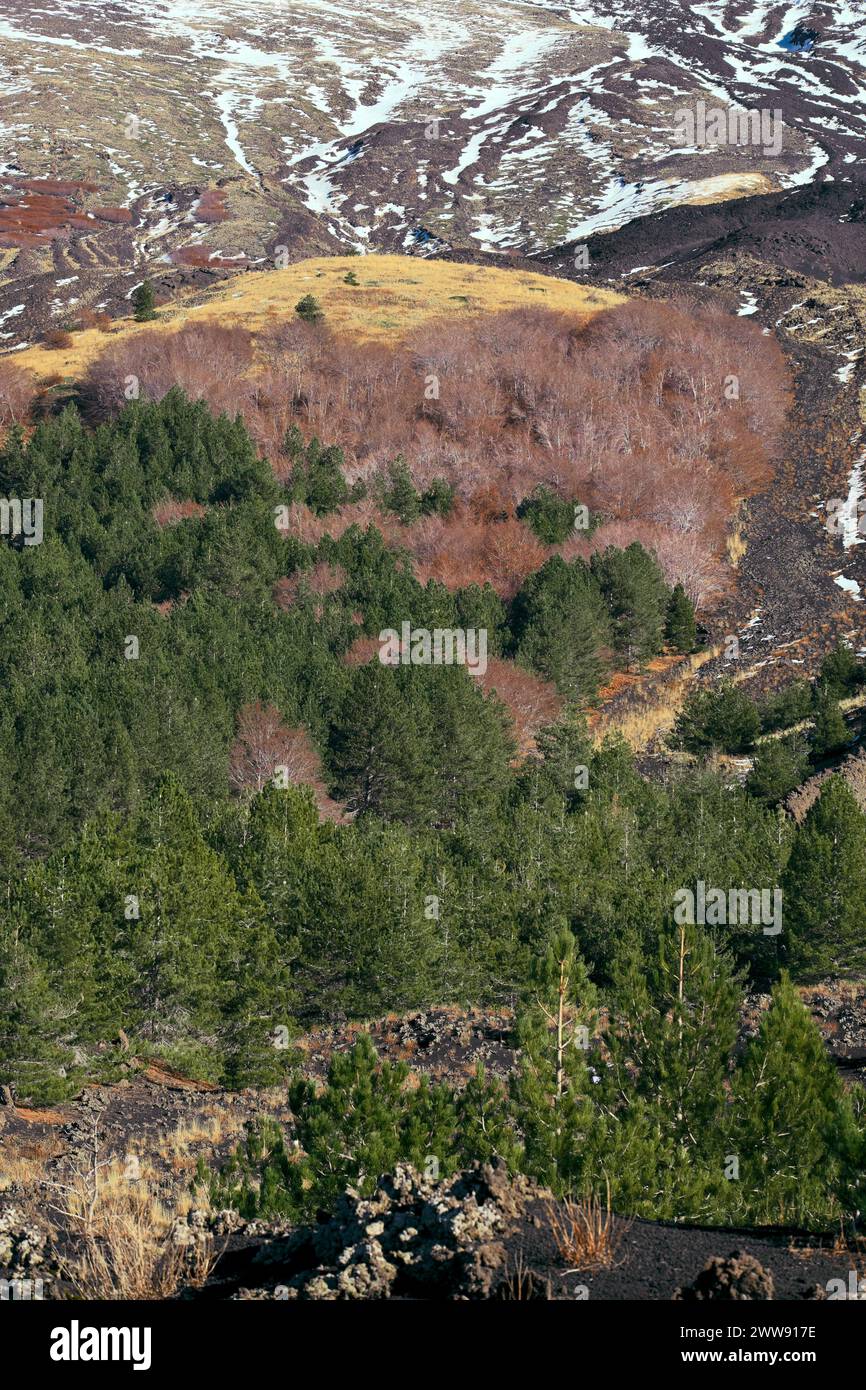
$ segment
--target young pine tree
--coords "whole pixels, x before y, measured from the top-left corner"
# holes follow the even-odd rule
[[[835,775],[829,778],[798,831],[782,881],[783,903],[783,937],[792,974],[795,979],[816,979],[822,976],[856,973],[866,968],[866,821],[845,778]]]
[[[851,737],[838,701],[831,692],[831,688],[821,683],[816,690],[812,738],[812,752],[814,757],[820,758],[840,751],[848,745]]]
[[[639,1096],[657,1110],[663,1130],[697,1157],[718,1121],[724,1102],[728,1063],[737,1037],[739,990],[732,964],[703,928],[682,923],[665,928],[659,936],[656,953],[644,955],[635,938],[626,944],[615,967],[609,1025],[605,1036],[612,1065],[605,1086],[626,1108]]]
[[[595,1020],[596,996],[570,930],[563,922],[552,931],[546,949],[534,963],[531,982],[516,1029],[520,1052],[517,1072],[511,1079],[512,1110],[524,1143],[524,1170],[558,1192],[574,1191],[580,1183],[585,1139],[592,1117],[589,1095],[592,1085],[586,1058]]]
[[[139,322],[146,322],[156,319],[156,304],[153,286],[149,280],[145,280],[132,292],[131,301],[134,311],[135,320]]]
[[[738,1160],[739,1177],[727,1184],[732,1220],[759,1224],[792,1225],[814,1230],[833,1224],[862,1205],[862,1185],[863,1137],[855,1122],[851,1104],[815,1024],[800,999],[787,973],[783,973],[756,1037],[750,1043],[733,1079],[731,1115],[726,1148]]]
[[[591,1135],[586,1170],[587,1184],[597,1190],[603,1177],[609,1182],[616,1210],[655,1218],[705,1220],[715,1217],[724,1185],[723,1151],[719,1126],[724,1111],[726,1078],[737,1031],[738,986],[730,964],[701,928],[681,924],[663,930],[655,955],[643,954],[636,933],[625,944],[616,963],[605,1040],[610,1065],[603,1069],[596,1099],[600,1111]]]
[[[666,640],[679,652],[688,653],[694,650],[697,636],[694,607],[680,582],[674,586],[667,608],[665,631]]]
[[[313,295],[309,294],[302,297],[295,306],[295,313],[305,322],[313,324],[323,321],[324,313],[318,300]]]
[[[434,820],[435,787],[428,754],[434,736],[429,711],[418,681],[413,687],[410,667],[391,671],[376,661],[355,669],[330,737],[330,763],[335,779],[335,794],[346,801],[352,811],[415,823]]]
[[[787,738],[770,740],[761,744],[756,751],[752,768],[745,783],[746,789],[752,796],[768,805],[775,805],[786,798],[805,778],[809,765],[808,752],[804,742],[798,735],[792,735]]]
[[[0,930],[0,1086],[8,1086],[19,1099],[48,1104],[68,1098],[80,1087],[84,1074],[76,1064],[68,1038],[73,1029],[74,1003],[63,999],[52,987],[47,972],[34,951],[20,939],[18,924],[10,924]]]
[[[416,521],[421,513],[421,500],[414,486],[409,469],[403,457],[400,456],[389,465],[388,476],[388,483],[383,492],[383,502],[386,508],[395,514],[404,525],[409,525]]]
[[[722,680],[715,687],[694,690],[687,699],[674,727],[673,741],[676,745],[698,754],[719,751],[734,753],[743,752],[752,747],[760,731],[760,720],[757,707],[745,692],[728,680]]]
[[[536,740],[542,760],[542,770],[545,778],[557,791],[571,802],[578,800],[581,793],[586,793],[589,787],[589,770],[592,752],[592,744],[588,731],[585,716],[577,706],[568,704],[557,722],[540,730]]]
[[[510,618],[517,660],[555,683],[562,694],[582,707],[595,698],[605,667],[602,651],[610,636],[610,621],[598,584],[582,559],[567,564],[560,556],[554,556],[526,579],[513,600]]]
[[[823,660],[820,672],[820,680],[835,698],[842,698],[851,693],[853,689],[863,682],[866,671],[863,664],[856,657],[850,646],[840,640],[834,648]]]
[[[332,1211],[343,1190],[350,1186],[369,1196],[381,1175],[391,1172],[398,1162],[411,1162],[418,1170],[446,1175],[456,1167],[455,1137],[456,1111],[450,1089],[422,1082],[416,1090],[407,1089],[408,1066],[379,1060],[368,1035],[362,1034],[352,1051],[333,1055],[324,1089],[305,1079],[296,1080],[288,1092],[296,1151],[280,1127],[270,1120],[254,1128],[218,1177],[210,1179],[213,1198],[250,1216],[284,1214],[296,1220],[314,1217],[319,1210]]]

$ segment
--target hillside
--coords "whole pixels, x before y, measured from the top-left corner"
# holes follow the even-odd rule
[[[5,0],[0,23],[0,857],[0,1301],[28,1301],[20,1344],[40,1364],[93,1359],[198,1374],[288,1350],[295,1303],[589,1302],[578,1348],[592,1341],[605,1372],[707,1361],[832,1364],[849,1332],[826,1302],[864,1298],[866,1247],[866,200],[863,6],[771,0],[435,0],[416,8],[385,0]]]
[[[568,280],[523,269],[517,273],[491,266],[477,267],[436,260],[411,261],[396,255],[371,255],[361,259],[334,257],[312,258],[281,269],[240,275],[204,293],[187,290],[166,301],[159,322],[165,330],[205,323],[244,327],[256,333],[291,314],[301,296],[311,293],[319,300],[331,328],[360,342],[400,340],[426,321],[445,315],[458,322],[464,317],[534,305],[582,318],[625,300],[617,291],[580,285]],[[15,364],[44,380],[47,376],[79,379],[93,359],[120,338],[147,330],[130,318],[117,321],[108,339],[98,328],[76,331],[71,348],[32,347],[15,354]],[[358,281],[357,287],[344,284],[350,271]]]
[[[808,19],[819,41],[790,42],[800,15],[768,0],[716,0],[696,8],[682,0],[602,0],[563,8],[546,0],[486,6],[475,0],[437,0],[411,11],[388,0],[357,6],[234,0],[178,5],[155,0],[134,7],[69,0],[48,9],[32,0],[8,0],[0,30],[0,58],[8,75],[0,243],[10,249],[0,290],[0,327],[10,348],[86,306],[116,313],[143,271],[201,283],[241,265],[261,266],[354,248],[425,255],[436,248],[534,252],[610,229],[668,206],[851,177],[862,137],[862,39],[853,7],[818,3]],[[692,146],[677,132],[676,113],[699,102],[750,111],[759,96],[762,107],[779,113],[781,140]],[[30,328],[22,339],[16,317],[25,298]]]

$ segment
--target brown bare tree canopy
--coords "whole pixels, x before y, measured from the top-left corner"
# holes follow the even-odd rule
[[[0,361],[0,430],[14,424],[21,424],[25,422],[36,395],[36,387],[33,375],[8,360]]]
[[[257,701],[243,707],[238,714],[236,739],[230,752],[229,767],[229,780],[233,790],[239,793],[258,793],[270,782],[278,778],[281,784],[304,785],[311,787],[319,813],[328,819],[340,819],[342,809],[328,797],[322,778],[321,760],[305,727],[288,727],[276,706]]]
[[[396,347],[337,338],[324,327],[294,319],[265,329],[255,342],[247,330],[204,323],[142,333],[111,346],[91,367],[83,392],[90,413],[101,419],[123,407],[125,379],[134,374],[144,397],[159,398],[176,385],[220,411],[240,413],[281,479],[291,470],[281,446],[290,425],[344,449],[347,482],[372,481],[401,453],[419,491],[441,477],[455,490],[455,505],[447,517],[432,515],[404,527],[367,498],[322,518],[295,506],[289,529],[305,541],[340,534],[351,524],[374,524],[412,553],[419,579],[436,578],[452,586],[488,580],[506,596],[551,553],[515,515],[516,505],[541,484],[567,499],[577,499],[605,520],[591,537],[578,532],[563,546],[566,556],[636,540],[655,550],[670,582],[682,581],[695,602],[706,606],[722,586],[726,540],[739,502],[770,482],[789,398],[788,372],[778,344],[753,324],[714,308],[636,300],[581,323],[543,309],[518,309],[468,320],[429,322]]]

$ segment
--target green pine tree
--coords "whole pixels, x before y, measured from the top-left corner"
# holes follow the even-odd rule
[[[607,1041],[611,1062],[609,1084],[626,1105],[632,1095],[640,1095],[656,1107],[674,1141],[699,1150],[723,1109],[728,1062],[738,1033],[739,988],[732,964],[702,927],[678,923],[660,932],[655,953],[645,955],[633,937],[626,941],[615,968]]]
[[[750,794],[768,805],[775,805],[782,801],[802,783],[808,771],[809,765],[808,749],[803,739],[794,734],[786,738],[769,739],[758,746],[745,786]]]
[[[816,1230],[838,1224],[840,1217],[850,1216],[862,1203],[863,1136],[856,1124],[851,1104],[818,1030],[786,973],[782,975],[756,1037],[751,1041],[733,1079],[731,1112],[726,1148],[738,1161],[740,1177],[727,1183],[731,1221],[793,1226]]]
[[[388,467],[388,484],[383,493],[383,504],[387,509],[395,514],[404,525],[410,525],[421,515],[421,500],[414,486],[409,469],[403,457],[399,456]]]
[[[151,282],[146,279],[132,292],[131,301],[134,311],[135,320],[139,322],[151,321],[157,318],[155,295]]]
[[[498,1079],[487,1075],[483,1063],[479,1062],[473,1074],[457,1096],[457,1112],[456,1135],[460,1150],[460,1165],[464,1166],[472,1161],[487,1162],[502,1158],[512,1171],[519,1171],[522,1164],[522,1150],[516,1134],[506,1088]]]
[[[433,737],[430,714],[419,685],[411,684],[411,668],[388,669],[376,661],[355,670],[338,718],[331,730],[330,748],[336,795],[360,814],[371,814],[418,823],[430,823],[434,817],[434,772],[429,760],[429,748]]]
[[[319,323],[324,320],[324,313],[318,300],[310,293],[301,298],[295,306],[295,312],[303,321],[312,324]]]
[[[540,730],[536,739],[537,749],[543,761],[543,772],[560,794],[573,802],[589,789],[589,771],[592,759],[592,745],[584,713],[575,705],[567,704],[557,723]]]
[[[546,949],[534,962],[531,981],[517,1025],[519,1052],[518,1067],[510,1082],[513,1112],[524,1144],[524,1170],[558,1192],[574,1191],[580,1183],[586,1135],[593,1119],[589,1096],[592,1085],[587,1058],[596,1018],[596,995],[570,930],[562,923],[551,932]]]
[[[69,1041],[70,1034],[74,1034],[74,1000],[72,996],[65,998],[52,986],[49,973],[33,949],[22,941],[18,925],[10,923],[0,929],[0,1085],[11,1087],[15,1096],[24,1103],[49,1104],[68,1098],[79,1089],[86,1074]]]
[[[642,664],[661,650],[668,602],[668,590],[655,555],[647,551],[636,541],[624,549],[610,547],[593,555],[591,563],[592,571],[599,583],[611,616],[614,644],[629,665]]]
[[[837,774],[828,779],[797,833],[783,879],[783,940],[794,979],[805,980],[856,973],[866,968],[866,821],[846,780]]]
[[[719,751],[734,753],[744,752],[752,747],[760,731],[760,722],[757,707],[745,692],[728,679],[723,679],[713,688],[696,689],[689,695],[676,722],[673,733],[673,743],[697,754]]]
[[[837,700],[831,693],[829,688],[822,683],[816,688],[812,738],[812,752],[814,757],[819,758],[839,752],[851,742],[851,735]]]
[[[560,556],[554,556],[526,579],[512,602],[510,620],[517,660],[555,683],[560,692],[573,702],[583,707],[595,698],[605,667],[602,652],[610,636],[610,623],[598,584],[582,559],[569,564]]]
[[[665,635],[667,642],[679,652],[690,653],[695,649],[697,634],[694,607],[682,584],[678,582],[674,587],[667,608],[665,627]]]
[[[369,1196],[381,1176],[392,1171],[398,1162],[407,1162],[431,1175],[448,1175],[457,1165],[455,1102],[449,1088],[423,1081],[415,1090],[407,1089],[408,1066],[379,1060],[368,1034],[362,1034],[351,1051],[333,1054],[324,1088],[300,1077],[290,1086],[289,1103],[292,1115],[291,1140],[272,1119],[252,1127],[246,1139],[219,1175],[206,1177],[214,1202],[235,1207],[248,1216],[286,1215],[295,1221],[314,1217],[319,1210],[331,1211],[347,1186]]]
[[[820,682],[825,685],[833,696],[838,699],[850,695],[853,690],[863,682],[866,672],[862,663],[858,661],[851,647],[846,643],[840,640],[833,649],[823,660],[820,670]]]

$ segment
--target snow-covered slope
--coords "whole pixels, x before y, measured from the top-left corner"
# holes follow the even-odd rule
[[[496,246],[539,246],[617,224],[631,216],[689,196],[691,181],[747,170],[781,186],[831,171],[839,178],[861,153],[866,126],[866,28],[853,3],[807,6],[760,0],[600,0],[563,6],[554,0],[431,0],[417,6],[386,0],[104,0],[4,0],[0,29],[0,56],[12,77],[4,129],[7,162],[75,160],[122,183],[125,194],[186,176],[240,176],[254,184],[279,181],[340,238],[365,246],[432,222],[437,232]],[[787,129],[780,155],[749,147],[690,150],[674,141],[674,111],[703,97],[711,105],[779,108]],[[782,45],[804,20],[820,34],[810,49]],[[124,139],[126,116],[139,118],[138,139]]]
[[[587,236],[675,203],[712,200],[856,174],[866,138],[866,27],[853,0],[809,6],[764,0],[577,0],[427,0],[416,6],[390,0],[134,0],[4,0],[0,16],[0,77],[4,91],[0,162],[10,197],[22,175],[84,180],[99,185],[90,200],[129,210],[132,219],[124,236],[70,223],[54,244],[52,269],[58,279],[89,270],[171,263],[184,247],[188,265],[213,253],[261,264],[285,247],[290,256],[331,248],[424,250],[443,244],[474,249],[535,251]],[[684,144],[676,113],[701,101],[727,111],[763,108],[782,117],[781,146]],[[200,195],[218,184],[226,193],[218,216]],[[0,208],[0,244],[16,244],[5,232]]]

